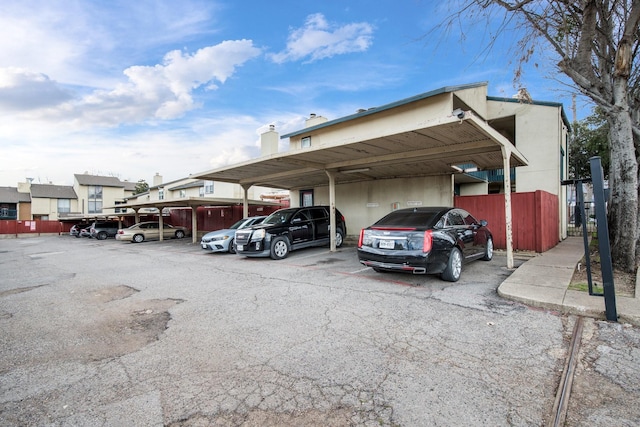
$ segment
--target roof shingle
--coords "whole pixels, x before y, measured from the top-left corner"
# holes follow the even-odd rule
[[[77,199],[77,196],[72,186],[63,186],[48,184],[31,184],[31,196],[34,198],[67,199]]]
[[[100,176],[84,174],[74,174],[75,178],[80,185],[91,186],[95,186],[97,185],[105,187],[111,187],[124,188],[125,186],[118,177]]]
[[[13,187],[0,187],[0,203],[11,203],[30,202],[31,200],[30,194],[26,193],[21,193],[17,191],[17,188]]]

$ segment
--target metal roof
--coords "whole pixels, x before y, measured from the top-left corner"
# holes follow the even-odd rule
[[[243,205],[243,199],[231,198],[192,197],[186,197],[184,198],[177,198],[158,200],[153,200],[142,202],[127,202],[127,203],[109,207],[103,207],[103,209],[118,208],[130,208],[134,209],[145,208],[158,208],[162,209],[166,208],[210,206],[222,206]],[[280,206],[280,204],[261,200],[256,200],[250,199],[247,204],[251,205]]]
[[[280,136],[284,139],[312,132],[316,130],[364,117],[392,109],[421,100],[433,97],[437,95],[468,89],[475,88],[488,85],[488,82],[481,82],[462,85],[448,86],[433,90],[400,100],[389,103],[381,106],[365,109],[356,113],[312,126]]]
[[[181,184],[174,187],[167,187],[165,184],[165,188],[167,188],[171,191],[175,191],[176,190],[193,188],[202,187],[206,184],[204,180],[197,180],[195,181]]]

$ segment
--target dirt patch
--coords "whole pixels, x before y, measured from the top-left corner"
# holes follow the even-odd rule
[[[636,272],[632,273],[625,272],[614,268],[613,273],[613,277],[615,292],[616,296],[635,297]],[[597,240],[593,239],[590,245],[590,260],[592,284],[594,293],[603,293],[603,281],[602,277],[600,257]],[[585,257],[583,257],[576,267],[573,274],[569,289],[588,292],[588,277]]]

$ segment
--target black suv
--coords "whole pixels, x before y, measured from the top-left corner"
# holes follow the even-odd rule
[[[90,236],[98,239],[99,240],[103,240],[109,237],[115,237],[118,231],[119,227],[118,221],[99,221],[93,223],[90,228]]]
[[[309,207],[302,207],[281,209],[272,213],[260,224],[236,231],[235,240],[237,253],[250,257],[265,257],[269,256],[273,259],[284,259],[290,251],[312,246],[321,246],[330,244],[330,208],[326,206],[311,206]],[[346,233],[346,226],[344,217],[336,208],[336,247],[341,247]]]

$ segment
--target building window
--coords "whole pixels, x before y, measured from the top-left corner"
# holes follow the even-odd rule
[[[305,137],[304,136],[301,140],[301,148],[307,148],[311,147],[311,137],[309,136]]]
[[[199,190],[199,197],[204,197],[204,186],[202,187],[200,187]]]
[[[57,212],[60,213],[70,213],[70,199],[58,199],[57,202]]]
[[[159,188],[158,193],[159,200],[164,200],[164,190],[163,188]]]
[[[185,198],[187,195],[187,193],[185,189],[181,189],[179,193],[179,197],[181,198]]]
[[[127,208],[115,208],[115,213],[125,213],[127,212]],[[126,202],[119,201],[115,201],[115,203],[116,207],[117,205],[126,204]]]
[[[89,186],[88,203],[88,213],[102,213],[103,199],[103,186]]]
[[[307,206],[313,206],[313,190],[301,190],[300,193],[300,206],[306,207]]]
[[[205,181],[204,188],[204,193],[207,194],[213,194],[214,192],[214,182],[212,181]]]

